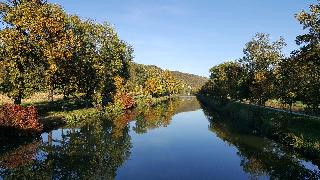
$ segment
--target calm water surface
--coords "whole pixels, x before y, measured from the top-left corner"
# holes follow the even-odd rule
[[[113,123],[107,120],[92,120],[87,124],[77,128],[63,128],[42,134],[40,138],[30,143],[22,145],[18,148],[0,155],[0,177],[7,179],[20,179],[24,177],[28,179],[150,179],[268,179],[272,178],[287,179],[319,179],[319,170],[318,166],[294,153],[287,150],[279,144],[265,138],[233,131],[228,122],[218,118],[214,118],[214,112],[207,112],[202,110],[197,100],[193,98],[185,98],[176,102],[172,102],[134,112],[130,112],[119,118]]]

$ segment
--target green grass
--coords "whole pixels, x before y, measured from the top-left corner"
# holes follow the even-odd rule
[[[50,102],[47,101],[47,93],[38,93],[28,99],[24,99],[22,102],[22,106],[35,106],[38,110],[39,117],[41,122],[44,126],[44,131],[50,131],[50,130],[64,126],[80,126],[88,122],[92,119],[102,119],[111,118],[115,116],[120,115],[124,112],[123,109],[119,108],[112,104],[108,105],[105,109],[100,109],[93,107],[92,103],[80,98],[75,98],[67,100],[63,100],[61,95],[57,95],[54,97],[54,101]],[[145,97],[137,98],[136,100],[137,106],[135,107],[143,109],[147,106],[152,106],[163,102],[175,97],[163,97],[155,98]],[[8,97],[1,95],[1,99],[6,99],[6,101],[1,101],[0,105],[6,103],[12,103]]]
[[[75,116],[81,113],[81,114],[80,118],[83,114],[88,114],[90,109],[91,113],[92,111],[96,111],[96,109],[92,107],[91,103],[81,99],[73,99],[67,100],[59,99],[52,102],[45,101],[41,102],[37,101],[33,102],[31,101],[27,103],[23,103],[22,106],[30,106],[30,105],[34,106],[38,109],[38,113],[40,118],[41,123],[43,123],[45,131],[49,131],[56,128],[63,126],[67,124],[73,124],[74,121],[71,121],[71,116]]]

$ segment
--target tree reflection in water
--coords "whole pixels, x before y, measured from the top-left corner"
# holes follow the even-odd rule
[[[3,169],[1,176],[9,179],[19,179],[24,178],[29,179],[86,179],[90,178],[107,179],[112,179],[115,177],[117,168],[129,157],[131,144],[130,141],[130,137],[128,134],[128,128],[123,129],[123,135],[118,138],[112,138],[112,123],[109,121],[94,121],[95,123],[76,129],[69,129],[65,130],[61,129],[61,134],[55,138],[51,139],[49,134],[48,140],[41,143],[39,143],[32,162],[28,162],[17,168],[13,168],[2,163],[1,166]],[[8,153],[5,157],[12,156],[12,153]]]
[[[129,134],[129,122],[136,120],[133,129],[136,133],[144,133],[151,129],[160,127],[164,127],[170,124],[172,116],[178,113],[196,110],[200,108],[199,104],[195,98],[185,99],[175,101],[171,101],[141,110],[135,110],[129,111],[120,116],[113,117],[112,121],[105,119],[89,119],[86,124],[78,128],[62,129],[56,130],[50,133],[42,135],[42,140],[36,140],[30,144],[22,145],[18,148],[0,155],[0,177],[7,179],[103,179],[114,179],[118,168],[129,158],[131,146],[131,138]]]
[[[318,168],[314,169],[310,169],[304,165],[308,163],[299,154],[291,151],[269,139],[253,135],[247,132],[253,132],[257,126],[256,126],[250,130],[251,127],[241,127],[245,125],[240,122],[236,122],[230,119],[223,117],[209,109],[204,106],[202,106],[204,112],[210,123],[209,130],[216,134],[220,138],[226,142],[231,146],[235,146],[239,152],[237,153],[241,160],[240,164],[245,172],[249,174],[252,179],[257,179],[260,177],[270,177],[270,179],[320,179],[320,173]],[[315,165],[310,165],[313,167],[318,167]]]
[[[131,128],[136,133],[145,133],[153,129],[170,125],[173,116],[178,113],[198,110],[200,106],[196,99],[182,100],[176,101],[172,101],[152,107],[133,110],[129,111],[122,115],[113,117],[112,121],[107,119],[88,119],[86,124],[79,127],[66,129],[62,128],[49,133],[43,134],[41,138],[30,143],[26,143],[13,150],[0,154],[0,178],[11,179],[113,179],[116,177],[118,168],[124,164],[129,157],[132,146],[131,139],[129,132]],[[221,117],[217,114],[203,107],[204,112],[209,121],[209,130],[216,134],[220,139],[237,148],[237,155],[241,158],[240,165],[244,172],[248,173],[252,179],[264,177],[274,179],[320,179],[319,169],[313,164],[304,160],[300,154],[290,151],[284,147],[266,138],[256,135],[255,131],[259,132],[259,123],[252,126],[246,126],[247,123],[243,123],[230,119]]]

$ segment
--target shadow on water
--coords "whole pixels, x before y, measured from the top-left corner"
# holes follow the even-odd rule
[[[129,133],[129,127],[128,123],[135,120],[135,125],[133,129],[137,133],[146,133],[148,130],[161,127],[165,127],[170,124],[172,118],[176,113],[192,111],[201,108],[196,99],[191,99],[184,99],[177,101],[171,101],[141,110],[128,111],[127,113],[112,120],[104,119],[95,119],[91,120],[85,125],[75,128],[61,128],[48,133],[44,133],[38,138],[23,143],[19,142],[16,146],[18,147],[11,150],[3,150],[0,154],[0,178],[11,179],[87,179],[91,178],[96,179],[114,179],[118,168],[129,158],[132,145]]]
[[[248,173],[252,179],[257,179],[261,177],[268,177],[271,179],[320,179],[320,172],[318,167],[310,161],[306,160],[299,154],[265,137],[261,136],[257,131],[262,131],[257,123],[250,126],[245,122],[241,121],[236,117],[225,116],[201,104],[203,110],[209,122],[209,130],[216,134],[221,139],[228,143],[228,144],[237,148],[237,154],[241,160],[240,165],[244,172]]]
[[[128,128],[124,128],[122,132],[122,136],[115,138],[112,137],[112,123],[107,121],[94,121],[96,123],[73,129],[61,129],[42,134],[42,140],[34,142],[30,144],[24,145],[15,150],[8,152],[0,158],[1,162],[1,176],[7,179],[19,179],[23,178],[30,179],[85,179],[90,178],[112,179],[115,175],[117,168],[129,157],[131,144],[130,141],[130,137],[128,134]]]
[[[140,144],[134,144],[132,133],[149,135],[151,130],[169,126],[172,122],[173,116],[180,113],[187,112],[193,113],[195,111],[194,115],[201,115],[200,119],[206,124],[206,117],[209,121],[209,130],[202,134],[212,139],[211,132],[231,146],[236,148],[237,154],[233,155],[240,158],[239,165],[244,173],[249,174],[250,177],[254,179],[262,177],[267,177],[275,179],[319,179],[319,169],[313,164],[305,160],[298,154],[289,150],[275,142],[251,132],[257,130],[257,126],[244,127],[244,124],[220,116],[212,110],[202,107],[205,117],[197,111],[201,108],[199,102],[194,98],[183,98],[176,101],[171,101],[151,107],[143,109],[129,111],[125,114],[111,120],[105,119],[90,119],[87,124],[74,128],[61,128],[48,133],[43,133],[39,138],[17,145],[17,148],[0,152],[0,178],[9,179],[115,179],[119,168],[127,163],[134,147]],[[199,150],[197,156],[206,156],[208,155]],[[216,145],[215,148],[231,148],[224,146]],[[213,167],[220,166],[217,164],[207,164]],[[173,141],[173,143],[185,143],[181,142]],[[176,123],[185,123],[183,120]],[[215,143],[214,139],[210,144]],[[173,151],[174,153],[184,153]],[[161,171],[161,169],[156,169],[156,171]],[[185,167],[189,164],[183,164]]]

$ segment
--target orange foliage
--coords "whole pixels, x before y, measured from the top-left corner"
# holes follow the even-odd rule
[[[133,97],[132,96],[125,92],[117,92],[115,96],[114,97],[115,103],[121,107],[125,110],[125,109],[129,109],[133,107],[134,107],[135,103],[135,101]]]
[[[39,122],[38,113],[36,108],[32,106],[28,107],[25,108],[18,105],[10,104],[6,104],[1,107],[0,108],[0,126],[19,129],[20,130],[24,130],[30,132],[38,132],[42,131],[43,127],[41,123]]]

